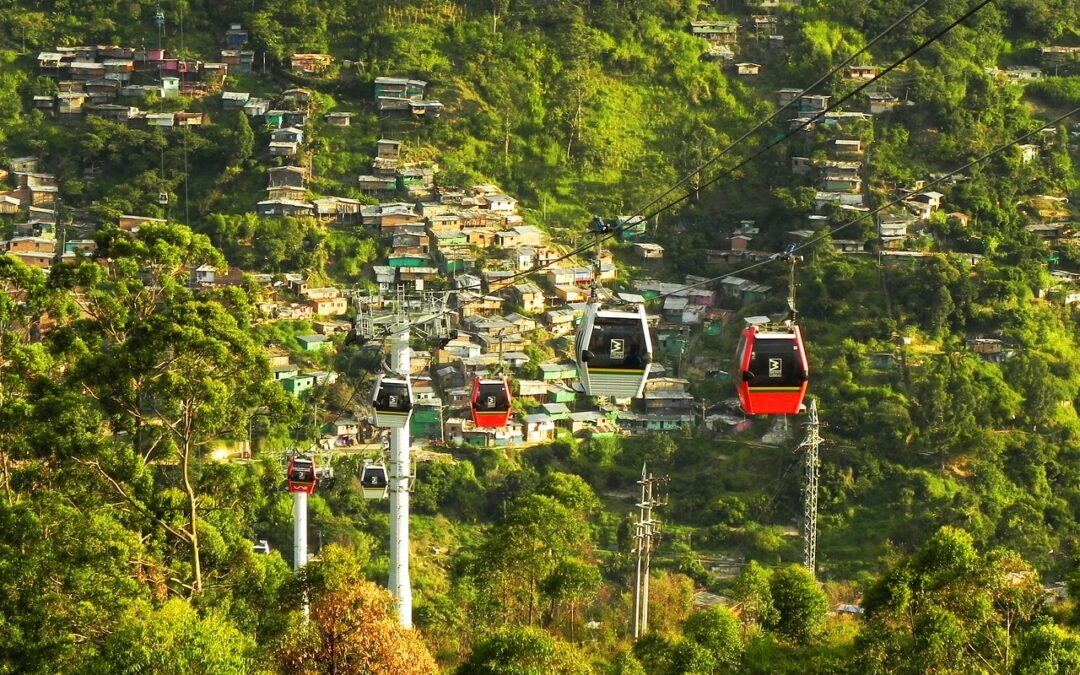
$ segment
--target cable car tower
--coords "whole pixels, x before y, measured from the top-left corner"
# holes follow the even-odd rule
[[[390,297],[357,295],[353,297],[356,309],[355,332],[362,340],[388,339],[390,348],[390,372],[407,381],[411,368],[410,334],[413,328],[432,338],[448,337],[450,331],[448,302],[449,294],[441,292],[406,293],[404,287],[400,287]],[[410,432],[408,424],[390,428],[389,469],[387,489],[390,500],[390,552],[389,589],[397,601],[399,622],[405,628],[412,628],[412,599],[409,568],[409,498],[411,475],[410,444]]]
[[[819,420],[817,410],[816,399],[811,398],[808,403],[808,415],[807,434],[800,447],[804,449],[803,519],[802,526],[803,552],[803,564],[816,578],[816,545],[818,502],[818,484],[820,464],[819,447],[823,440],[819,432]]]

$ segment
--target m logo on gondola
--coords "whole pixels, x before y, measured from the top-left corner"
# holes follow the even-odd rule
[[[779,358],[769,358],[768,363],[768,377],[773,378],[779,378],[783,377],[783,359]]]
[[[612,339],[610,342],[610,359],[624,359],[625,348],[624,346],[625,340],[623,339]]]

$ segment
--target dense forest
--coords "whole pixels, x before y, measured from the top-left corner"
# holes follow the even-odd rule
[[[95,250],[42,271],[0,256],[0,673],[210,673],[1008,673],[1080,672],[1080,315],[1077,310],[1080,239],[1072,238],[1080,180],[1077,164],[1080,96],[1080,60],[1043,63],[1043,47],[1080,45],[1080,5],[1070,0],[995,0],[881,79],[897,103],[889,112],[827,121],[796,131],[782,118],[724,150],[777,109],[775,90],[809,86],[913,8],[897,0],[812,0],[763,8],[728,0],[243,0],[149,2],[0,0],[0,166],[30,156],[59,182],[58,225],[91,224]],[[784,312],[783,294],[731,302],[720,330],[688,329],[687,347],[664,357],[702,406],[693,425],[662,433],[557,437],[525,447],[440,446],[445,460],[417,463],[411,526],[415,630],[400,628],[387,590],[389,519],[385,502],[363,500],[358,478],[363,456],[343,454],[308,503],[315,559],[300,571],[291,570],[293,499],[283,488],[282,455],[318,436],[330,410],[362,414],[381,346],[335,338],[333,351],[308,354],[295,345],[311,321],[268,321],[258,309],[286,273],[302,272],[310,283],[374,290],[373,269],[389,248],[370,228],[257,214],[274,158],[264,150],[274,131],[211,96],[144,97],[138,105],[157,112],[202,111],[209,123],[161,131],[90,116],[72,122],[35,108],[35,97],[57,95],[58,80],[38,72],[38,53],[72,45],[164,46],[176,57],[214,61],[231,22],[247,29],[254,67],[228,75],[222,87],[272,99],[290,86],[310,89],[313,110],[302,155],[309,194],[379,203],[356,186],[380,138],[402,139],[410,160],[437,164],[440,187],[492,183],[517,198],[524,219],[567,248],[578,244],[592,215],[651,214],[647,237],[665,247],[663,264],[645,266],[624,242],[609,245],[623,291],[642,277],[683,284],[687,274],[745,278],[786,289],[785,269],[711,255],[750,221],[756,250],[780,252],[813,215],[816,228],[797,271],[797,297],[822,431],[816,576],[801,565],[801,415],[722,435],[704,422],[735,393],[724,379],[743,317]],[[666,480],[662,543],[652,556],[650,632],[635,640],[630,632],[636,489],[644,464]],[[822,190],[811,175],[792,170],[794,157],[825,164],[836,135],[862,143],[866,209],[816,203]],[[943,203],[901,241],[905,257],[890,261],[868,212],[988,154],[937,187]],[[880,67],[896,62],[976,4],[959,0],[932,0],[857,60]],[[740,58],[762,66],[759,76],[741,77],[690,30],[691,22],[747,19],[776,14],[783,49],[740,27]],[[446,109],[435,119],[384,119],[374,106],[373,80],[381,76],[420,78]],[[294,359],[341,376],[297,398],[276,382],[265,348],[286,344]],[[192,287],[190,273],[201,266],[247,273],[235,286]],[[328,53],[336,60],[319,74],[296,73],[289,65],[293,53]],[[565,358],[566,344],[537,338],[525,351],[536,360]],[[840,72],[813,91],[840,99],[858,85]],[[215,453],[242,442],[254,449],[251,459],[223,462]],[[131,233],[115,226],[124,214],[162,218]],[[1009,68],[1039,65],[1042,77],[1028,81],[1003,76]],[[12,239],[20,218],[0,212],[0,238]],[[330,126],[323,114],[354,112],[349,127]],[[990,152],[1028,134],[1023,146]],[[841,108],[865,111],[865,96]]]

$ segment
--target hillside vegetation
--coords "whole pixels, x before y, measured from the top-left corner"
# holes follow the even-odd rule
[[[1040,126],[1080,105],[1080,68],[1071,60],[1029,82],[1006,79],[995,70],[1040,63],[1041,46],[1080,44],[1080,6],[1072,0],[1001,0],[991,3],[882,81],[899,102],[891,112],[795,132],[785,120],[770,124],[700,171],[698,167],[776,110],[775,90],[808,86],[911,8],[900,0],[819,0],[768,10],[684,0],[233,0],[145,3],[0,0],[0,159],[34,156],[59,179],[62,221],[99,223],[95,253],[42,272],[0,255],[0,647],[0,672],[728,673],[1046,673],[1080,671],[1080,360],[1075,199],[1080,198],[1075,116],[1040,131]],[[326,410],[356,411],[382,358],[373,348],[336,340],[334,354],[301,355],[295,337],[313,332],[308,320],[263,322],[255,306],[268,291],[250,277],[236,287],[191,289],[189,271],[201,265],[369,288],[386,244],[364,228],[254,215],[267,181],[269,130],[221,107],[220,97],[146,100],[143,107],[208,112],[211,124],[164,133],[92,118],[65,122],[31,108],[33,95],[55,93],[56,82],[36,72],[36,52],[73,44],[156,45],[158,7],[166,16],[161,41],[175,54],[212,61],[228,23],[243,23],[257,56],[254,72],[229,75],[224,88],[273,97],[289,86],[310,88],[317,113],[306,128],[310,193],[376,201],[355,187],[381,137],[403,139],[411,159],[438,162],[440,186],[494,183],[520,200],[524,217],[565,247],[582,242],[590,218],[657,211],[646,236],[666,247],[664,263],[648,267],[613,243],[621,290],[646,274],[667,281],[731,273],[784,289],[783,267],[717,259],[741,221],[754,221],[754,249],[779,253],[812,214],[825,216],[798,269],[797,299],[823,432],[817,578],[801,567],[800,416],[780,442],[762,443],[768,421],[737,433],[717,434],[702,424],[673,433],[557,440],[520,449],[456,447],[417,467],[412,526],[416,632],[399,629],[384,583],[389,570],[387,508],[360,496],[358,454],[335,459],[336,479],[310,497],[311,538],[320,558],[299,573],[289,570],[293,498],[282,490],[280,456],[318,435]],[[902,239],[907,258],[837,251],[842,240],[879,243],[876,223],[849,209],[816,204],[817,181],[793,170],[792,156],[825,163],[836,136],[863,141],[866,207],[876,207],[1033,130],[1031,157],[1015,146],[939,185],[943,204]],[[665,359],[690,385],[706,416],[734,394],[716,371],[728,370],[741,317],[785,312],[784,297],[734,302],[723,329],[690,332],[687,349]],[[651,633],[630,638],[635,485],[645,464],[667,482],[662,545],[653,554]],[[766,10],[778,14],[783,50],[741,29],[740,58],[763,65],[760,76],[739,77],[688,30],[691,21],[746,18]],[[373,102],[373,79],[385,75],[420,78],[446,108],[438,119],[380,120]],[[961,0],[935,0],[875,46],[859,63],[887,66],[970,8]],[[298,400],[274,382],[264,347],[271,341],[343,379]],[[294,52],[327,52],[337,60],[322,76],[295,75],[287,64]],[[122,213],[164,217],[133,237],[111,226]],[[249,439],[257,450],[252,461],[216,462],[214,452]],[[815,92],[839,98],[858,84],[838,73]],[[350,127],[330,127],[322,113],[356,112]],[[724,606],[694,607],[701,589],[725,597]],[[563,355],[537,339],[530,357]],[[1049,224],[1061,236],[1038,238],[1030,226]],[[250,542],[266,538],[276,550],[257,556]],[[7,238],[16,221],[0,215],[0,234]],[[844,110],[867,110],[861,95]],[[685,185],[651,203],[685,175]]]

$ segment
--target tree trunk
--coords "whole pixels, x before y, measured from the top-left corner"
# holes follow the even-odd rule
[[[199,544],[197,528],[197,502],[195,492],[190,477],[190,463],[192,446],[191,439],[191,425],[190,412],[185,417],[184,428],[185,436],[183,440],[182,460],[183,482],[184,491],[188,499],[189,515],[189,531],[193,570],[193,592],[199,595],[202,591],[202,579]]]

